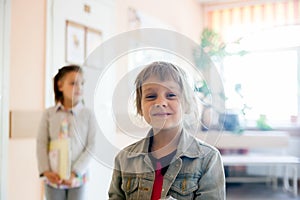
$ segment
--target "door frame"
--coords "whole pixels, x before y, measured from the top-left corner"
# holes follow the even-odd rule
[[[0,200],[4,200],[7,199],[8,178],[7,175],[8,170],[7,166],[8,162],[8,153],[9,131],[9,70],[10,48],[10,31],[11,17],[10,19],[11,13],[11,0],[0,0],[0,53],[0,113],[0,128],[1,132],[0,137]]]

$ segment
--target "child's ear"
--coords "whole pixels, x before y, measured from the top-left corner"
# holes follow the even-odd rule
[[[61,93],[62,89],[62,81],[61,80],[57,82],[58,89]]]

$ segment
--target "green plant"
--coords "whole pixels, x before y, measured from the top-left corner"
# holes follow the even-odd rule
[[[234,52],[229,52],[227,49],[228,45],[234,44],[239,45],[241,38],[235,41],[228,43],[223,42],[222,37],[215,31],[206,27],[202,32],[201,37],[201,42],[198,49],[195,50],[194,55],[196,66],[204,73],[209,73],[210,68],[215,65],[222,65],[223,61],[226,56],[231,56],[236,55],[243,56],[248,52],[241,50]],[[198,80],[198,82],[195,86],[195,91],[202,93],[202,102],[210,93],[208,83],[204,80]],[[218,94],[221,99],[226,100],[227,98],[223,92],[221,92]]]
[[[213,66],[219,66],[221,69],[223,66],[224,57],[236,55],[242,56],[246,54],[247,52],[243,50],[234,51],[234,52],[228,50],[228,45],[239,45],[241,38],[237,40],[230,43],[225,43],[222,39],[221,35],[209,28],[205,28],[202,32],[201,37],[201,42],[198,49],[195,50],[194,55],[196,66],[200,69],[202,73],[206,73],[207,77],[209,77],[210,71]],[[210,80],[205,80],[201,79],[203,80],[198,80],[198,82],[195,86],[195,91],[201,94],[200,99],[203,105],[204,109],[212,109],[219,114],[224,114],[223,111],[219,111],[218,108],[214,108],[206,99],[211,95],[216,95],[225,102],[230,97],[226,97],[225,93],[222,91],[218,91],[217,94],[211,94],[209,87],[209,83],[206,82]],[[249,108],[245,103],[241,109],[241,113],[245,114],[245,110]],[[239,92],[240,88],[236,87],[235,90],[240,97],[243,98]]]
[[[272,130],[272,127],[267,123],[267,119],[266,115],[261,114],[259,118],[256,122],[256,125],[258,129],[265,131]]]
[[[208,68],[206,67],[211,67],[212,64],[221,64],[226,56],[238,55],[242,56],[248,53],[244,50],[240,50],[233,52],[228,51],[228,45],[239,45],[241,40],[241,38],[238,39],[230,43],[225,43],[222,39],[221,35],[217,33],[217,32],[213,30],[205,27],[201,34],[201,39],[199,47],[195,52],[195,61],[197,65],[198,68],[203,69]]]

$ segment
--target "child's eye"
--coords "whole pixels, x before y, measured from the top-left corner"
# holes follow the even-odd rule
[[[168,93],[167,96],[167,98],[175,98],[177,95],[174,93]]]
[[[156,95],[152,94],[148,94],[150,95],[146,95],[145,98],[149,100],[157,98],[156,97]]]

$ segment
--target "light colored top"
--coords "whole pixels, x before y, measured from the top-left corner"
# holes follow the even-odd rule
[[[58,103],[57,105],[49,108],[44,111],[40,124],[37,139],[37,149],[38,169],[40,174],[46,171],[50,171],[50,165],[48,156],[49,150],[49,142],[59,138],[60,131],[62,119],[63,120],[67,118],[69,122],[69,130],[71,157],[71,171],[76,173],[79,177],[83,177],[87,172],[89,164],[95,151],[95,139],[98,129],[95,117],[92,112],[81,103],[79,103],[71,109],[66,111],[61,103]]]

